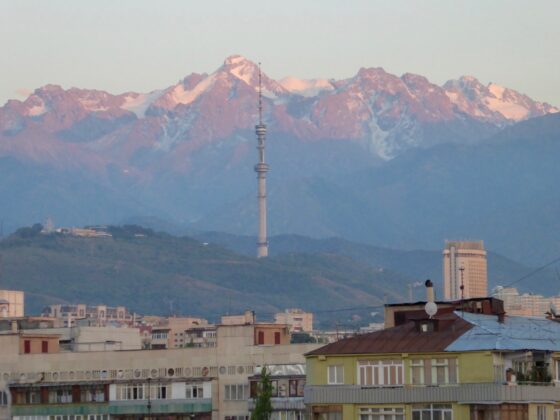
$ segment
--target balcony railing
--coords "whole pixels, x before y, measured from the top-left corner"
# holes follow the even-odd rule
[[[466,403],[511,402],[560,402],[560,387],[548,386],[550,384],[526,385],[521,386],[486,383],[463,384],[439,386],[427,386],[421,387],[409,386],[390,388],[380,388],[362,387],[358,385],[339,385],[305,386],[305,404],[365,404],[432,403],[439,402],[443,403],[456,402]]]

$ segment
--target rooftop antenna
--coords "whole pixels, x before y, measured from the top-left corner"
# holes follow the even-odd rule
[[[262,81],[261,64],[259,61],[259,78],[258,101],[259,123],[255,126],[255,130],[258,142],[257,147],[260,162],[255,165],[254,169],[257,174],[258,184],[258,197],[259,219],[258,229],[257,252],[257,258],[268,257],[267,224],[266,184],[266,174],[270,168],[265,162],[266,125],[262,122]]]

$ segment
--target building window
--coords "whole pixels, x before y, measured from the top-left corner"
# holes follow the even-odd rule
[[[404,408],[384,407],[382,408],[360,408],[360,420],[404,420]]]
[[[70,388],[61,388],[53,390],[49,390],[49,403],[72,403],[72,393]]]
[[[358,377],[360,385],[389,386],[403,385],[404,380],[403,376],[404,370],[402,360],[367,360],[358,362]]]
[[[19,404],[38,404],[41,402],[40,393],[39,389],[34,389],[23,393],[19,393],[16,397],[16,403]]]
[[[225,385],[225,400],[233,401],[237,401],[246,400],[248,397],[248,385],[240,384],[232,384],[230,385]]]
[[[280,332],[275,332],[274,335],[275,344],[277,344],[277,345],[281,343],[281,337]]]
[[[3,391],[0,391],[0,406],[6,406],[8,404],[8,400],[7,393]]]
[[[224,419],[227,420],[249,420],[249,416],[247,415],[236,415],[234,416],[225,416]]]
[[[276,380],[272,380],[271,383],[271,396],[274,397],[278,397],[278,381]]]
[[[443,404],[431,404],[427,405],[413,405],[412,410],[412,420],[453,420],[453,415],[452,406]]]
[[[259,331],[258,334],[258,340],[257,344],[259,345],[263,345],[265,341],[264,340],[264,333],[263,331]]]
[[[303,420],[305,419],[305,415],[303,411],[287,411],[287,420]]]
[[[344,370],[343,365],[330,365],[332,366],[328,366],[328,384],[343,384],[344,382]]]
[[[198,385],[195,384],[191,385],[187,385],[186,388],[186,398],[189,399],[202,399],[203,397],[203,389],[202,385]]]
[[[103,386],[98,386],[86,387],[82,386],[80,390],[80,398],[81,402],[101,402],[105,401],[105,394]]]
[[[159,384],[152,384],[148,386],[148,384],[118,384],[116,390],[116,400],[144,400],[148,399],[148,391],[150,399],[166,399],[170,398],[169,385]]]
[[[303,390],[305,386],[305,381],[304,379],[301,379],[297,380],[289,380],[289,397],[303,397]]]
[[[546,420],[546,415],[547,413],[546,406],[540,405],[538,405],[537,408],[537,420]]]
[[[43,340],[41,344],[42,346],[42,353],[48,353],[48,341]]]
[[[410,363],[411,383],[414,385],[422,385],[425,383],[424,370],[424,360],[413,359]]]
[[[449,384],[449,359],[432,359],[432,384]]]
[[[30,340],[24,340],[24,353],[27,354],[31,353],[31,344]]]

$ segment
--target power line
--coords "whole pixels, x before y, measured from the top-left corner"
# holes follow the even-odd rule
[[[558,257],[553,260],[541,266],[527,274],[518,279],[511,283],[504,286],[505,287],[509,287],[522,281],[545,269],[546,268],[558,262],[560,262],[560,257]]]

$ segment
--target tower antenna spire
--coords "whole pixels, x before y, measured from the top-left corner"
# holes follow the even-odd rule
[[[259,121],[259,125],[262,125],[262,77],[261,68],[261,64],[259,61],[258,65],[259,71],[258,75],[259,77],[259,82],[258,101]]]
[[[266,125],[263,122],[262,84],[261,62],[258,63],[259,69],[258,106],[259,118],[258,124],[254,127],[257,138],[257,146],[259,161],[255,166],[254,169],[257,174],[258,184],[258,202],[259,218],[258,229],[257,252],[257,258],[268,257],[267,222],[266,186],[266,177],[269,167],[265,160]]]

